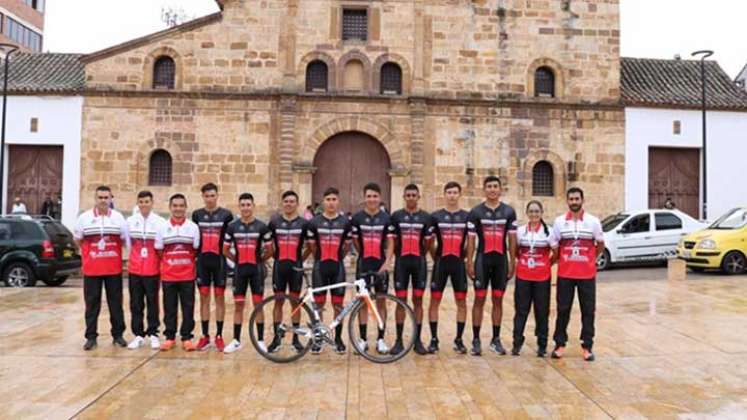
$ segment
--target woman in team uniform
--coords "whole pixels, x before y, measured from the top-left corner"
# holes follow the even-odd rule
[[[546,353],[551,287],[551,268],[553,261],[552,249],[554,240],[547,226],[542,218],[543,212],[542,204],[537,201],[530,201],[526,208],[528,223],[518,228],[517,235],[518,252],[513,266],[517,268],[517,276],[515,288],[515,311],[512,355],[518,355],[524,342],[524,331],[530,308],[534,305],[535,327],[535,335],[537,339],[537,357],[544,357]]]

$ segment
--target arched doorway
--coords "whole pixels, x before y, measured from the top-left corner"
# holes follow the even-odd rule
[[[362,208],[362,187],[369,182],[377,182],[382,187],[382,201],[390,207],[390,177],[388,172],[390,168],[390,160],[387,152],[381,143],[374,138],[366,134],[358,132],[344,132],[331,137],[320,146],[314,158],[314,165],[317,169],[313,178],[313,201],[321,203],[323,191],[329,187],[334,187],[340,190],[341,210],[355,212]]]

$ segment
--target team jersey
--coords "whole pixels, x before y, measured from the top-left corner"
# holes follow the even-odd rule
[[[303,254],[304,242],[307,235],[308,223],[304,218],[298,216],[292,220],[287,220],[281,215],[270,221],[269,227],[274,243],[274,259],[277,261],[290,261],[296,263],[302,262]]]
[[[390,220],[389,232],[395,239],[395,255],[399,257],[404,256],[410,256],[425,257],[426,254],[428,241],[432,238],[431,225],[431,215],[424,211],[420,210],[414,213],[409,213],[404,209],[400,209],[392,214]]]
[[[200,231],[196,224],[188,220],[176,221],[171,217],[157,233],[154,249],[162,251],[160,270],[161,280],[167,282],[195,281],[196,276],[196,263],[195,258],[200,246]]]
[[[215,210],[210,212],[203,208],[192,212],[192,221],[199,226],[201,237],[201,244],[199,254],[211,254],[222,255],[223,242],[226,228],[234,219],[233,214],[228,210],[220,207]]]
[[[468,220],[469,213],[464,210],[459,210],[453,213],[449,212],[445,208],[432,213],[432,220],[433,224],[431,230],[437,239],[436,258],[441,258],[451,256],[461,258],[465,258],[465,245],[470,227]]]
[[[477,252],[481,254],[488,254],[492,253],[505,254],[506,250],[506,239],[509,234],[515,234],[517,227],[516,214],[513,208],[501,202],[497,208],[491,209],[483,202],[472,209],[469,215],[469,221],[474,227],[469,235],[476,235],[479,243]]]
[[[581,280],[593,280],[597,274],[596,263],[596,243],[604,241],[603,232],[599,219],[582,211],[578,220],[574,220],[571,212],[556,218],[552,231],[553,239],[557,244],[559,253],[558,268],[558,276],[562,278]]]
[[[225,244],[233,246],[236,252],[236,261],[239,266],[250,264],[251,265],[258,265],[261,261],[263,249],[269,242],[272,238],[272,233],[268,227],[264,222],[255,219],[249,223],[244,223],[241,219],[237,219],[228,225],[224,238]]]
[[[351,240],[351,225],[347,217],[343,215],[339,215],[333,219],[328,219],[322,214],[314,217],[309,223],[307,234],[308,241],[316,244],[315,251],[315,257],[316,261],[330,261],[341,262],[344,258],[345,244]]]
[[[522,280],[531,281],[545,281],[550,279],[551,275],[551,260],[550,256],[552,247],[557,245],[554,241],[551,232],[546,232],[543,225],[539,224],[535,227],[531,227],[527,224],[518,228],[517,235],[518,251],[517,262],[517,277]]]
[[[82,268],[83,274],[88,277],[118,275],[122,273],[123,246],[129,245],[128,227],[124,218],[118,211],[109,209],[105,214],[98,213],[98,209],[94,208],[80,215],[74,229],[74,238],[81,242]]]
[[[384,260],[385,256],[386,244],[386,239],[389,232],[390,216],[381,211],[372,216],[364,211],[360,211],[354,215],[351,222],[353,239],[358,245],[360,249],[361,258],[366,259]]]
[[[146,220],[139,212],[129,217],[127,221],[131,244],[128,265],[128,272],[140,276],[154,276],[159,274],[160,268],[160,259],[155,249],[155,242],[158,231],[165,225],[166,221],[160,216],[151,212]]]

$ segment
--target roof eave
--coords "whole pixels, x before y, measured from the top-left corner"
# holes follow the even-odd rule
[[[222,19],[222,12],[216,12],[170,28],[128,41],[84,56],[80,59],[82,63],[86,64],[113,56],[120,53],[151,43],[177,33],[191,30],[217,22]]]

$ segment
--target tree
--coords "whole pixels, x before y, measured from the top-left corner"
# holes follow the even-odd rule
[[[182,7],[176,8],[172,6],[166,6],[162,7],[161,14],[161,18],[164,23],[169,27],[173,27],[181,24],[192,19],[192,17],[186,14],[186,13]]]

